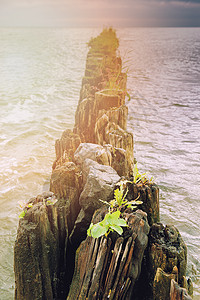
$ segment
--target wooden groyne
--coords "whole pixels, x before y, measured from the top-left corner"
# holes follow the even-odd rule
[[[133,149],[133,134],[127,131],[127,121],[128,109],[125,103],[127,74],[122,71],[122,59],[117,53],[119,43],[114,29],[104,29],[99,36],[90,40],[85,72],[80,93],[80,99],[76,111],[74,129],[64,131],[60,139],[55,142],[56,159],[53,164],[49,191],[29,200],[24,211],[24,217],[20,218],[14,252],[15,288],[15,300],[92,299],[134,299],[143,300],[191,299],[191,283],[186,279],[187,249],[177,229],[173,226],[164,225],[159,222],[159,190],[157,185],[149,180],[145,175],[140,175],[134,162]],[[94,228],[92,224],[96,225],[103,234],[96,231],[97,235],[94,239]]]

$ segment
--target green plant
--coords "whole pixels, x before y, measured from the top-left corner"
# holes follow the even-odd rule
[[[95,224],[91,223],[90,226],[87,231],[88,236],[93,236],[91,237],[97,238],[102,236],[105,235],[107,236],[111,231],[115,231],[119,234],[121,235],[123,232],[122,226],[123,227],[124,227],[128,226],[126,222],[123,218],[120,218],[120,216],[121,212],[118,210],[112,213],[107,213],[102,221]]]
[[[125,192],[124,190],[124,186],[128,183],[132,183],[131,181],[125,180],[121,181],[116,184],[120,187],[116,189],[115,188],[114,195],[114,199],[109,202],[108,204],[110,205],[111,209],[117,206],[120,207],[124,206],[125,207],[133,209],[137,208],[137,205],[139,205],[143,203],[142,201],[136,200],[139,199],[139,195],[136,199],[130,201],[129,202],[126,198],[128,191],[128,187]]]
[[[27,210],[33,206],[33,205],[32,201],[31,203],[26,203],[23,201],[19,201],[18,203],[20,207],[21,208],[23,209],[21,213],[19,214],[19,218],[22,219],[24,218],[27,212]],[[47,206],[52,205],[54,205],[58,200],[55,198],[51,199],[53,198],[50,197],[46,199],[43,199],[43,204]]]
[[[114,201],[119,205],[117,206],[121,206],[126,203],[127,200],[124,199],[126,198],[128,191],[128,187],[125,192],[124,194],[124,184],[125,184],[129,181],[121,181],[116,185],[119,185],[119,188],[115,189],[114,192]]]
[[[99,74],[101,74],[102,78],[102,82],[104,83],[105,89],[111,90],[121,94],[125,97],[128,97],[128,102],[130,99],[130,95],[127,90],[126,83],[127,75],[129,71],[129,66],[123,66],[122,68],[121,63],[122,61],[120,55],[113,58],[114,57],[106,57],[102,62],[99,67]],[[127,63],[128,61],[124,62]]]
[[[51,205],[55,205],[53,204],[57,203],[58,200],[55,198],[52,199],[50,196],[49,198],[45,199],[47,201],[44,201],[44,204],[48,206]]]
[[[107,80],[105,88],[108,89],[119,92],[121,92],[125,98],[126,95],[128,98],[128,102],[130,99],[130,95],[127,90],[125,86],[124,88],[122,83],[123,81],[122,73],[120,72],[116,74],[113,74],[115,73],[107,75]]]
[[[21,208],[23,208],[22,212],[19,214],[19,218],[24,218],[27,212],[28,208],[31,208],[33,205],[33,203],[27,203],[20,201],[18,202]]]
[[[149,180],[148,175],[147,173],[140,174],[137,166],[137,162],[134,166],[133,175],[134,178],[133,181],[135,184],[142,183],[144,184],[148,182],[153,182],[154,180],[152,176]]]
[[[100,236],[105,235],[107,236],[110,232],[115,231],[120,235],[124,232],[123,231],[122,227],[126,227],[128,226],[126,222],[123,218],[120,218],[121,212],[120,210],[123,206],[132,209],[132,210],[138,207],[136,206],[139,205],[143,203],[144,202],[136,200],[140,197],[137,198],[137,199],[129,201],[126,198],[128,192],[128,188],[124,192],[124,187],[128,182],[132,183],[130,181],[124,180],[125,181],[121,181],[116,185],[119,185],[119,188],[115,189],[114,194],[114,199],[109,202],[100,200],[102,202],[108,206],[108,213],[107,213],[102,221],[95,224],[91,223],[90,226],[87,231],[88,236],[91,236],[95,238],[102,237]]]

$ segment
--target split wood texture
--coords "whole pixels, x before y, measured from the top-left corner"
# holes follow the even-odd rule
[[[134,213],[124,213],[124,217],[127,221],[129,228],[124,232],[123,236],[116,235],[109,237],[103,237],[96,239],[89,237],[82,243],[76,253],[75,270],[69,294],[67,300],[78,299],[130,299],[132,288],[140,275],[142,258],[148,242],[149,224],[148,226],[147,215],[142,211],[139,210]],[[102,219],[105,213],[105,209],[103,208],[98,211],[95,214],[92,222],[96,223],[97,221]]]
[[[150,300],[169,300],[170,286],[170,280],[174,279],[185,287],[186,253],[186,247],[177,230],[169,226],[165,228],[159,223],[159,190],[156,184],[148,182],[135,184],[133,180],[134,157],[133,152],[133,134],[127,131],[127,123],[128,109],[125,103],[127,74],[122,71],[122,61],[116,52],[119,42],[113,29],[105,29],[97,38],[93,38],[89,43],[90,48],[87,56],[85,74],[82,83],[80,97],[75,116],[75,124],[73,130],[68,129],[64,131],[60,139],[55,142],[56,159],[53,164],[50,185],[50,191],[30,200],[32,207],[28,208],[24,218],[20,220],[14,250],[15,288],[15,300],[79,300],[83,299]],[[122,237],[113,232],[108,236],[95,239],[87,237],[87,229],[91,221],[95,223],[101,221],[107,212],[105,207],[100,200],[109,201],[113,198],[113,192],[118,181],[124,177],[133,183],[127,183],[128,190],[127,199],[131,200],[136,199],[142,201],[141,209],[134,212],[126,209],[122,216],[127,222],[130,227],[125,228]],[[175,285],[172,280],[171,291],[171,300],[180,299]],[[156,284],[163,286],[163,282],[168,282],[160,296]],[[178,279],[173,275],[169,275],[174,267],[178,266]],[[170,273],[164,277],[164,272]]]

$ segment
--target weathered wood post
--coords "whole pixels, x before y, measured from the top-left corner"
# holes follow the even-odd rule
[[[127,75],[122,72],[122,60],[116,53],[119,43],[115,31],[111,29],[104,29],[98,37],[91,39],[88,44],[90,49],[87,56],[85,75],[83,79],[79,102],[76,112],[74,129],[65,131],[55,145],[56,151],[56,158],[52,168],[50,191],[30,200],[24,210],[25,214],[24,218],[20,220],[15,244],[14,257],[15,281],[15,300],[33,300],[118,299],[150,300],[155,299],[180,299],[180,294],[177,287],[178,282],[185,289],[186,247],[175,227],[165,226],[159,223],[159,190],[157,185],[141,178],[135,183],[133,147],[133,134],[127,131],[127,121],[128,109],[125,103]],[[103,202],[112,200],[116,184],[122,179],[128,179],[126,186],[128,190],[127,197],[129,201],[136,199],[143,202],[139,210],[133,211],[129,208],[121,208],[121,216],[128,224],[121,236],[116,232],[112,232],[107,236],[95,239],[87,236],[87,230],[91,221],[95,223],[101,221],[109,210]],[[161,294],[155,293],[160,283],[164,288]]]

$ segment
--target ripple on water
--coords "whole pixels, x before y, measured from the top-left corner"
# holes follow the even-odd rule
[[[199,128],[200,114],[200,104],[199,99],[200,89],[196,71],[200,71],[199,56],[195,50],[196,41],[200,44],[199,36],[199,29],[193,30],[186,29],[180,34],[185,37],[177,42],[176,31],[164,29],[166,36],[170,35],[170,40],[175,42],[169,44],[163,34],[162,39],[154,29],[140,30],[139,34],[136,29],[130,32],[130,36],[134,37],[134,52],[130,59],[134,61],[133,75],[127,80],[130,90],[131,100],[128,104],[130,118],[128,125],[129,130],[134,132],[135,150],[135,156],[139,163],[142,172],[151,171],[160,187],[161,222],[174,224],[179,229],[188,246],[188,269],[195,268],[196,272],[194,299],[199,299],[200,291],[200,281],[196,279],[200,277],[200,265],[196,262],[200,260],[200,245],[199,241],[200,231],[199,206],[200,184],[198,176],[200,172],[199,156],[200,152],[200,132]],[[149,76],[149,82],[145,81],[140,75],[139,69],[145,70]],[[124,41],[124,45],[131,49],[131,42]],[[148,40],[148,47],[144,47],[143,39]],[[157,35],[157,39],[148,39],[152,36]],[[190,41],[185,48],[185,41]]]
[[[1,43],[0,64],[1,83],[0,100],[1,115],[0,124],[0,154],[2,158],[0,162],[0,176],[2,193],[0,195],[0,249],[0,300],[12,299],[14,291],[13,262],[13,248],[18,218],[19,210],[17,202],[21,199],[25,201],[38,194],[44,189],[48,189],[49,179],[52,163],[55,157],[54,145],[55,141],[67,127],[72,128],[81,85],[81,78],[84,73],[87,49],[86,44],[91,36],[95,36],[98,30],[88,29],[47,29],[43,30],[1,29],[0,39]],[[128,103],[129,115],[128,130],[134,133],[135,149],[135,156],[138,161],[138,166],[142,173],[148,171],[153,175],[160,188],[161,222],[174,224],[180,231],[188,245],[188,269],[194,280],[195,300],[200,296],[200,245],[199,241],[200,231],[199,207],[200,183],[198,177],[200,173],[199,158],[200,148],[199,143],[200,139],[199,122],[200,118],[199,87],[199,29],[139,28],[119,29],[121,47],[125,49],[134,49],[129,58],[133,67],[128,77],[128,87],[132,99]],[[2,63],[2,49],[5,49],[7,60]],[[45,49],[48,42],[48,53]]]

